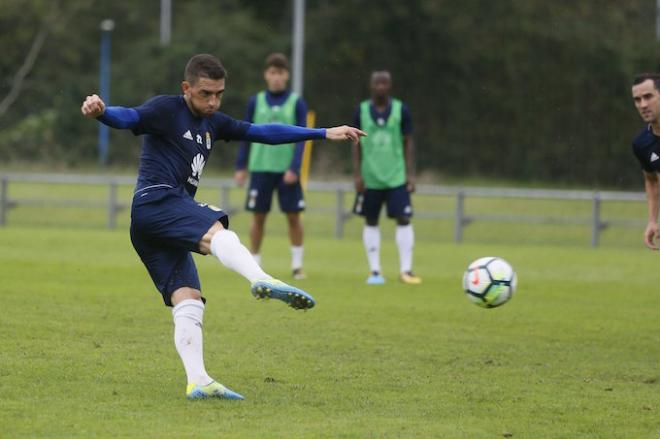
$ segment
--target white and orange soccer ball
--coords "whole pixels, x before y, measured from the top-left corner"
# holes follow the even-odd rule
[[[469,265],[463,276],[463,288],[468,298],[475,304],[485,308],[492,308],[500,306],[510,300],[516,290],[517,282],[517,277],[515,272],[510,264],[504,260],[498,257],[482,257],[469,264]]]

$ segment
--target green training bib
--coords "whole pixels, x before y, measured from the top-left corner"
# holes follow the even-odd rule
[[[290,166],[294,154],[295,144],[270,145],[259,143],[251,143],[249,156],[248,171],[265,172],[285,172]],[[266,100],[266,92],[263,91],[257,94],[253,120],[254,124],[273,123],[295,125],[296,119],[295,108],[298,95],[292,92],[282,106],[270,106]]]
[[[406,181],[403,136],[401,132],[402,102],[392,98],[390,115],[387,120],[374,121],[370,112],[370,100],[362,101],[360,108],[360,120],[361,128],[369,135],[360,139],[361,149],[361,174],[366,187],[372,189],[384,189],[402,186]]]

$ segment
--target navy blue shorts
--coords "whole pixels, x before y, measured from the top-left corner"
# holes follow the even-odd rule
[[[399,187],[388,189],[367,189],[362,193],[357,193],[353,209],[353,213],[369,218],[378,218],[383,204],[386,203],[387,207],[387,215],[389,218],[412,217],[413,213],[410,194],[407,190],[405,185]]]
[[[168,306],[172,306],[171,299],[172,292],[181,287],[188,287],[202,290],[191,252],[199,252],[198,244],[203,236],[216,221],[220,221],[228,229],[228,217],[223,211],[213,206],[197,203],[186,191],[183,187],[155,187],[144,189],[134,195],[131,211],[131,222],[130,233],[132,244],[146,267],[158,291],[162,294],[164,303]]]
[[[302,188],[300,184],[299,180],[294,184],[286,184],[283,180],[284,173],[264,172],[252,172],[250,176],[250,185],[248,190],[245,208],[249,211],[258,212],[269,212],[271,208],[273,190],[277,189],[279,205],[282,212],[299,212],[304,210],[305,206]]]

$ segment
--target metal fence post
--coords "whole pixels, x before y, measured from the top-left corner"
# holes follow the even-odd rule
[[[232,213],[230,205],[230,192],[231,188],[227,183],[222,183],[220,189],[221,194],[220,195],[220,207],[224,212],[228,214]]]
[[[108,218],[107,222],[108,228],[113,229],[116,227],[116,217],[118,212],[117,195],[117,183],[114,181],[110,181],[109,185],[108,206]]]
[[[601,217],[601,201],[599,193],[594,193],[592,208],[592,234],[591,247],[598,247],[599,243],[599,238],[600,232],[602,228]]]
[[[0,181],[0,226],[4,226],[6,223],[6,213],[9,208],[8,193],[8,177],[2,177]]]
[[[336,217],[335,238],[340,240],[343,236],[344,220],[344,189],[338,188],[336,192]]]
[[[463,227],[465,223],[464,206],[465,193],[462,190],[457,192],[456,197],[456,215],[455,222],[454,239],[456,243],[461,243],[463,236]]]

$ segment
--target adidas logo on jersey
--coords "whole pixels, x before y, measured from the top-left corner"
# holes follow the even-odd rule
[[[193,140],[193,137],[190,130],[187,130],[183,135],[182,137],[189,140]]]
[[[653,152],[650,157],[650,161],[653,162],[658,160],[659,158],[660,160],[660,156],[659,156],[654,152]]]

